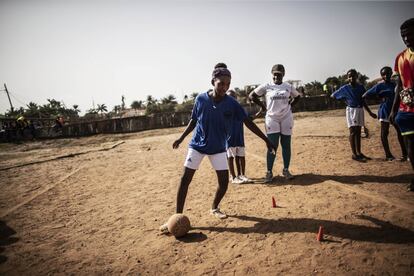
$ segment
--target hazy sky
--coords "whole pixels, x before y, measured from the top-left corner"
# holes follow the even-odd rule
[[[133,100],[144,100],[149,93],[158,99],[173,93],[181,103],[184,94],[207,91],[210,87],[210,77],[213,66],[218,62],[226,62],[232,72],[232,87],[242,87],[247,84],[256,84],[271,81],[270,70],[274,63],[284,63],[286,70],[286,79],[297,79],[306,82],[317,80],[323,82],[330,76],[343,74],[350,68],[355,68],[371,78],[376,78],[381,67],[387,65],[393,65],[395,57],[405,47],[399,35],[399,26],[405,20],[413,16],[414,2],[310,2],[242,1],[80,1],[61,0],[41,1],[0,0],[0,89],[5,82],[12,95],[13,103],[17,108],[31,101],[43,105],[49,97],[63,101],[68,108],[77,103],[83,113],[94,104],[105,103],[110,109],[121,102],[121,95],[125,95],[128,107]],[[4,91],[0,91],[0,113],[10,108]]]

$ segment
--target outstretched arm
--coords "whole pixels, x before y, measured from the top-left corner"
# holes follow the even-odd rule
[[[298,96],[295,97],[291,100],[290,105],[293,106],[299,102],[300,98],[299,94]]]
[[[376,119],[377,117],[377,115],[371,111],[365,100],[363,98],[363,106],[372,118]]]
[[[180,144],[188,134],[192,132],[196,125],[196,121],[193,119],[191,119],[186,128],[180,137],[180,138],[175,141],[174,140],[173,147],[174,149],[178,148]]]
[[[266,106],[265,105],[262,101],[260,101],[259,97],[253,90],[249,95],[249,99],[259,106],[260,107],[262,112],[266,112],[267,110]]]
[[[397,76],[395,91],[394,101],[393,104],[390,115],[389,119],[392,124],[396,123],[395,122],[395,117],[398,111],[398,109],[400,102],[400,93],[402,89],[402,84],[401,80],[399,76]]]
[[[246,117],[243,121],[247,128],[260,138],[265,142],[268,149],[275,154],[277,150],[275,146],[272,143],[265,135],[250,118]]]

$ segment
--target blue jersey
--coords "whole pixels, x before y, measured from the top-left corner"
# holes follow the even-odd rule
[[[244,130],[243,121],[238,121],[236,120],[233,122],[232,131],[228,139],[228,143],[227,147],[244,147]]]
[[[347,84],[342,86],[332,94],[333,97],[339,100],[345,100],[347,106],[354,108],[359,107],[363,107],[363,100],[362,95],[364,94],[365,90],[364,86],[357,83],[355,87],[353,87],[349,84]]]
[[[197,96],[192,113],[191,118],[196,121],[196,125],[189,147],[194,149],[202,153],[211,155],[226,151],[228,138],[231,136],[232,128],[235,121],[243,122],[247,115],[242,106],[233,98],[231,96],[225,95],[220,102],[214,102],[212,98],[205,92]]]
[[[383,100],[378,110],[378,118],[381,119],[388,120],[389,115],[390,115],[395,95],[395,83],[391,82],[387,83],[386,82],[382,82],[377,84],[367,91],[366,96],[369,96],[376,95]]]

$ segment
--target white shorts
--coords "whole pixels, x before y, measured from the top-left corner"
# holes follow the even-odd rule
[[[215,170],[228,170],[228,165],[227,161],[226,152],[225,152],[209,155],[201,153],[194,149],[190,148],[189,147],[188,152],[185,161],[184,166],[191,169],[196,170],[198,169],[201,162],[205,156],[209,156],[208,157],[212,166]]]
[[[245,155],[245,147],[231,147],[227,149],[227,156],[228,158],[233,157],[233,158],[237,156],[242,157],[246,156]]]
[[[281,120],[274,119],[266,116],[265,122],[266,134],[279,133],[283,134],[284,135],[292,135],[292,131],[294,123],[293,116],[291,112],[290,112]]]
[[[346,106],[346,117],[348,128],[350,127],[357,126],[364,126],[364,112],[363,108],[358,108],[360,107],[354,108]]]

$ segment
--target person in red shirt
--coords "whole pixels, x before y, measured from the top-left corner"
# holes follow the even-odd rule
[[[414,94],[413,90],[414,82],[414,17],[405,21],[400,27],[401,37],[407,48],[397,56],[394,69],[397,77],[397,84],[395,90],[396,95],[390,117],[390,121],[396,123],[399,127],[406,143],[408,154],[413,170],[414,170]],[[414,191],[414,179],[411,179],[411,182],[409,186],[409,191]]]

